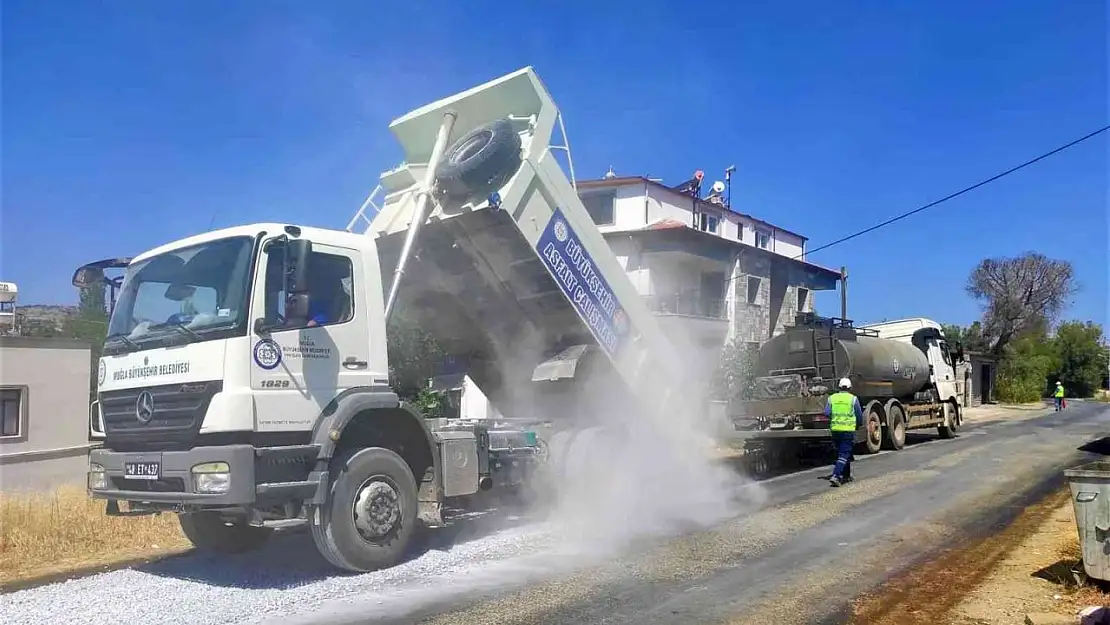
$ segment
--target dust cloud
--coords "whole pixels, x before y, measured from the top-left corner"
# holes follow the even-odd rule
[[[526,383],[516,391],[533,394],[529,403],[550,419],[557,431],[548,437],[549,457],[545,468],[532,483],[533,499],[543,508],[545,520],[568,552],[603,556],[616,553],[640,540],[709,528],[739,514],[760,507],[765,499],[764,489],[713,457],[719,425],[710,418],[708,399],[683,381],[685,372],[697,370],[677,356],[679,352],[668,344],[656,354],[680,365],[631,389],[603,354],[596,351],[572,381]],[[518,354],[500,361],[508,363],[530,360]],[[670,390],[658,383],[658,379],[668,380]]]

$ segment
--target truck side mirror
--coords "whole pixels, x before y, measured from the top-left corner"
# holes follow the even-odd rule
[[[309,289],[307,273],[308,258],[312,250],[312,242],[306,239],[292,239],[287,241],[285,260],[286,292],[290,294],[306,293]]]

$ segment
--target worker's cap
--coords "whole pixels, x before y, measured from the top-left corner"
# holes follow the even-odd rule
[[[846,389],[851,388],[851,381],[847,378],[841,378],[838,383],[838,387],[842,389]]]

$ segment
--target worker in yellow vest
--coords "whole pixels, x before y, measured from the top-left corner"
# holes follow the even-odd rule
[[[1065,391],[1061,381],[1057,379],[1054,394],[1055,411],[1063,410],[1064,406]]]
[[[858,398],[850,392],[851,382],[848,378],[841,378],[838,384],[840,391],[831,395],[827,399],[824,415],[830,419],[830,429],[837,455],[832,475],[828,478],[832,487],[839,487],[842,483],[851,482],[851,463],[857,428],[863,426],[864,421],[862,409]]]

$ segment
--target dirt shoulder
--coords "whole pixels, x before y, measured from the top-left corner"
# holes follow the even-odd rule
[[[955,545],[936,559],[914,568],[911,572],[889,582],[856,603],[852,623],[860,625],[906,625],[942,623],[953,625],[1007,625],[1023,622],[1025,614],[1037,612],[1073,615],[1086,606],[1110,604],[1110,595],[1090,583],[1079,586],[1070,571],[1079,566],[1079,547],[1070,493],[1066,487],[1026,509],[1008,526],[988,538],[962,545]]]

